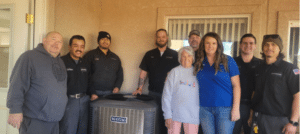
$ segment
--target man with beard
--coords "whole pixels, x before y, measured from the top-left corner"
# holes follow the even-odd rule
[[[156,42],[157,48],[154,49],[147,52],[143,58],[143,59],[140,65],[141,70],[139,78],[138,88],[133,93],[133,95],[142,94],[142,89],[145,83],[146,76],[148,75],[149,77],[149,88],[148,86],[149,94],[150,96],[154,97],[159,109],[158,110],[158,117],[159,119],[158,124],[160,128],[159,129],[161,134],[165,134],[167,133],[167,129],[165,126],[163,114],[161,107],[161,101],[164,85],[165,79],[166,81],[167,74],[171,69],[179,65],[178,60],[178,56],[177,52],[167,47],[168,38],[166,29],[160,29],[156,31]]]
[[[189,37],[188,41],[190,46],[192,47],[195,52],[195,57],[197,57],[196,54],[197,54],[197,50],[198,50],[201,39],[201,35],[199,31],[197,30],[193,30],[189,33]]]
[[[299,101],[300,97],[299,88],[299,74],[300,72],[297,66],[283,60],[284,56],[282,52],[283,46],[281,37],[277,34],[273,34],[271,35],[265,35],[263,39],[262,48],[263,53],[262,53],[263,60],[261,64],[256,68],[255,73],[255,92],[252,101],[252,107],[254,111],[249,119],[249,124],[253,116],[254,129],[257,130],[259,134],[296,134],[299,118]]]
[[[197,60],[196,57],[197,59],[197,54],[201,39],[201,36],[200,31],[196,30],[192,30],[189,34],[189,38],[188,40],[189,44],[193,49],[195,53],[195,61]],[[198,134],[203,134],[203,131],[200,123],[199,127]]]
[[[107,95],[113,93],[118,93],[120,89],[123,82],[123,70],[121,64],[120,58],[114,53],[109,50],[109,48],[111,44],[111,38],[110,34],[104,31],[100,31],[98,37],[98,42],[99,46],[95,49],[88,52],[84,57],[84,58],[90,66],[91,70],[91,79],[89,83],[89,89],[91,93],[91,99],[92,101],[96,99],[100,96]]]
[[[87,132],[88,118],[89,96],[87,95],[88,87],[89,71],[89,67],[87,63],[81,58],[83,54],[85,47],[85,38],[79,35],[75,35],[70,38],[68,49],[69,47],[69,53],[61,58],[64,62],[66,67],[68,77],[67,78],[67,89],[68,101],[64,115],[63,119],[59,123],[60,130],[60,134],[86,134]]]

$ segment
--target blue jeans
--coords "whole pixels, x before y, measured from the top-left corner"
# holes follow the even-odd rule
[[[236,122],[231,121],[231,107],[204,107],[200,106],[200,120],[204,134],[232,134],[235,123]]]

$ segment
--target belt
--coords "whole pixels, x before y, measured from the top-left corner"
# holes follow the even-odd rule
[[[69,98],[73,98],[78,99],[85,96],[87,94],[85,93],[81,93],[77,94],[69,95]]]

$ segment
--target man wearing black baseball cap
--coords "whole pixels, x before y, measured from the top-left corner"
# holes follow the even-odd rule
[[[98,35],[98,39],[97,39],[99,46],[95,49],[88,52],[84,57],[84,59],[86,59],[88,64],[90,64],[91,68],[91,79],[89,85],[89,90],[91,94],[91,99],[92,101],[98,98],[99,96],[106,95],[113,93],[118,93],[120,89],[123,82],[123,70],[122,68],[120,59],[115,53],[111,52],[109,48],[111,44],[111,38],[110,34],[104,31],[100,31]]]
[[[278,134],[282,133],[287,134],[295,134],[298,125],[299,115],[299,71],[298,67],[290,63],[283,60],[284,56],[282,52],[283,47],[281,37],[276,34],[271,35],[265,35],[263,40],[262,47],[262,54],[263,60],[262,64],[258,66],[255,72],[255,92],[254,96],[252,100],[252,107],[255,113],[250,117],[249,121],[250,123],[253,116],[252,122],[256,124],[253,129],[257,130],[258,126],[258,133],[267,134]]]

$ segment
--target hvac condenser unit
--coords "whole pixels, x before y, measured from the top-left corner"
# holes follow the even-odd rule
[[[135,96],[118,94],[116,95],[110,95],[103,98],[95,101],[90,104],[90,134],[155,134],[156,125],[157,118],[156,120],[157,114],[157,105],[148,96],[144,96],[145,98],[141,96],[135,98]]]

